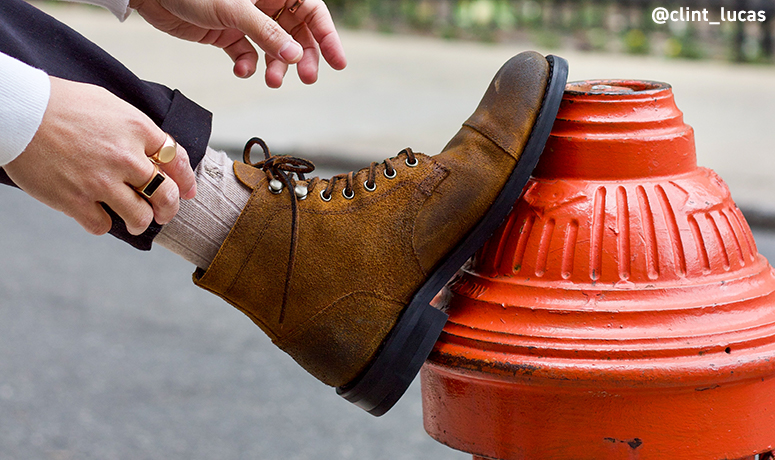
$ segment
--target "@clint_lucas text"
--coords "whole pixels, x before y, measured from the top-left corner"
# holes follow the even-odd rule
[[[708,9],[692,9],[688,7],[683,7],[673,10],[669,10],[663,7],[657,7],[652,12],[652,18],[655,23],[660,24],[664,24],[667,22],[705,22],[712,25],[719,25],[723,22],[763,22],[767,20],[765,11],[745,10],[731,10],[721,7],[720,10],[719,20],[711,20]]]

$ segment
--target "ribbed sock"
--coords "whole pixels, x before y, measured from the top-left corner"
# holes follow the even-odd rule
[[[202,269],[208,268],[251,195],[251,191],[236,178],[233,169],[233,162],[225,153],[208,148],[207,152],[195,171],[197,187],[197,196],[190,200],[181,200],[179,213],[165,226],[153,241],[158,244],[177,254]]]

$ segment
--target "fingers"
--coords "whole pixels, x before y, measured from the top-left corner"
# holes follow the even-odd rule
[[[328,10],[322,0],[304,0],[293,13],[290,6],[298,4],[298,0],[290,0],[286,4],[286,8],[278,18],[278,23],[293,36],[303,49],[302,57],[297,64],[298,75],[303,83],[310,84],[317,82],[319,66],[319,58],[322,50],[324,57],[331,67],[337,70],[343,69],[346,65],[346,60],[343,47]],[[265,77],[266,82],[269,87],[276,88],[280,87],[284,76],[287,71],[287,66],[267,55],[267,67]]]
[[[255,48],[245,36],[242,32],[236,29],[230,29],[226,30],[212,30],[205,35],[199,42],[200,43],[212,45],[223,49],[234,63],[233,73],[240,78],[247,78],[253,75],[256,70],[258,59],[258,54]]]
[[[165,178],[150,198],[145,198],[137,192],[149,183],[157,174],[157,169],[152,161],[143,159],[138,162],[124,187],[112,187],[104,202],[113,209],[124,221],[130,234],[137,235],[143,233],[154,219],[158,223],[163,225],[169,222],[179,210],[179,193],[177,184],[169,178]]]
[[[303,48],[283,28],[248,0],[237,2],[229,2],[223,21],[224,25],[238,29],[244,33],[269,55],[287,64],[297,63],[302,58]]]
[[[305,0],[294,13],[285,12],[280,18],[280,22],[286,30],[292,30],[299,24],[305,24],[317,44],[325,60],[334,70],[341,70],[346,67],[347,61],[341,41],[332,19],[330,13],[323,0]],[[289,0],[292,6],[297,0]],[[298,41],[297,35],[293,34]]]
[[[133,235],[140,235],[149,227],[153,220],[163,225],[169,222],[177,212],[179,208],[178,189],[175,183],[166,178],[149,199],[143,198],[136,190],[141,188],[148,183],[150,179],[156,175],[156,169],[150,160],[140,160],[132,169],[130,184],[114,184],[104,187],[102,201],[114,211],[125,223],[129,233]],[[105,234],[111,229],[112,223],[108,214],[97,201],[89,200],[74,207],[77,212],[69,213],[87,232],[97,235]]]
[[[316,82],[318,77],[319,63],[319,52],[318,48],[305,24],[300,24],[298,27],[301,31],[298,36],[300,43],[304,43],[304,55],[297,65],[297,72],[301,81],[306,84],[312,84]],[[274,59],[267,55],[266,61],[267,65],[265,76],[265,80],[267,85],[272,88],[279,88],[288,69],[288,65]]]
[[[186,199],[192,198],[196,192],[195,177],[190,165],[187,153],[183,147],[177,144],[175,158],[167,164],[158,165],[160,170],[167,176],[149,198],[142,197],[137,191],[143,189],[158,173],[156,166],[148,157],[156,153],[164,143],[166,136],[160,129],[161,141],[153,143],[154,147],[146,147],[145,155],[132,163],[127,170],[126,184],[109,187],[103,201],[123,219],[130,234],[139,235],[148,228],[153,220],[163,225],[169,222],[179,211],[179,199],[182,197]]]
[[[148,200],[152,208],[152,213],[151,217],[159,223],[163,225],[169,223],[179,210],[179,194],[177,186],[171,180],[166,179],[152,195]],[[150,221],[142,220],[137,227],[144,231],[150,225]],[[147,219],[147,214],[144,218]]]
[[[262,7],[259,2],[255,5],[249,0],[220,3],[225,6],[220,21],[230,29],[218,31],[213,30],[198,41],[223,48],[234,63],[234,75],[246,79],[256,71],[257,52],[245,35],[266,52],[267,67],[265,77],[268,86],[274,88],[280,87],[289,64],[297,64],[299,77],[306,84],[311,84],[317,81],[320,53],[331,67],[337,70],[345,69],[347,63],[342,44],[328,9],[322,0],[286,0],[285,8],[281,11],[276,21],[267,14],[277,14],[276,5],[270,11],[268,6]]]
[[[312,84],[317,81],[318,73],[320,52],[312,34],[304,22],[298,25],[293,34],[302,45],[304,49],[304,53],[302,58],[297,64],[297,72],[302,82],[306,84]]]
[[[277,89],[282,85],[283,79],[288,69],[288,65],[267,55],[266,60],[267,64],[265,74],[265,81],[268,87]]]
[[[234,75],[240,78],[247,78],[253,75],[256,71],[258,59],[258,53],[244,35],[240,40],[222,49],[227,53],[234,63],[233,71]]]
[[[79,213],[66,213],[72,217],[89,233],[95,235],[103,235],[110,231],[112,224],[111,218],[103,208],[97,202],[91,202],[86,205],[79,208]]]

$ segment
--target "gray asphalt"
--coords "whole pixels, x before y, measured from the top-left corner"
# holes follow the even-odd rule
[[[377,419],[338,397],[333,389],[320,384],[275,347],[250,320],[218,298],[192,285],[190,264],[161,248],[143,254],[108,236],[96,237],[86,234],[75,222],[35,201],[19,191],[2,186],[0,197],[0,330],[0,459],[105,460],[177,459],[184,460],[281,459],[452,459],[469,457],[438,444],[423,432],[418,381],[389,413]]]
[[[0,356],[0,459],[462,459],[471,457],[437,444],[423,432],[419,389],[416,383],[393,410],[378,420],[344,401],[300,369],[239,312],[190,283],[192,266],[160,248],[143,254],[109,237],[90,237],[73,222],[14,189],[0,188]],[[476,44],[348,31],[342,34],[351,63],[346,72],[323,70],[319,83],[307,88],[291,76],[281,91],[264,89],[259,78],[240,82],[230,75],[229,59],[219,51],[171,39],[149,28],[134,15],[123,25],[100,9],[46,4],[42,6],[116,55],[140,76],[176,87],[215,112],[213,145],[235,151],[252,135],[261,135],[277,151],[307,154],[326,165],[344,169],[368,165],[409,146],[429,154],[439,150],[473,109],[495,70],[510,56],[528,46]],[[699,163],[714,168],[729,183],[733,195],[748,215],[775,216],[775,154],[775,72],[774,68],[580,53],[561,50],[571,64],[571,78],[634,78],[666,81],[674,85],[678,104],[696,130]],[[766,256],[775,258],[775,234],[757,229],[758,248]]]
[[[0,459],[38,460],[245,460],[249,459],[338,460],[463,460],[471,457],[437,443],[424,433],[418,380],[393,409],[381,418],[374,418],[343,400],[298,367],[288,356],[277,350],[258,328],[241,313],[190,283],[191,265],[161,248],[143,254],[108,236],[90,237],[68,218],[36,202],[20,191],[4,187],[0,189],[0,255],[0,398]],[[760,253],[775,261],[775,233],[758,230],[754,232]]]

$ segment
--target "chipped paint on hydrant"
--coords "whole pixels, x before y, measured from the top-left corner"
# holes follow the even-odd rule
[[[685,124],[668,84],[644,81],[594,81],[569,84],[542,159],[509,218],[439,297],[451,316],[421,376],[425,430],[438,441],[481,458],[509,460],[576,459],[738,459],[773,450],[775,436],[775,276],[768,262],[758,253],[750,229],[723,181],[711,170],[696,166],[693,129]]]

